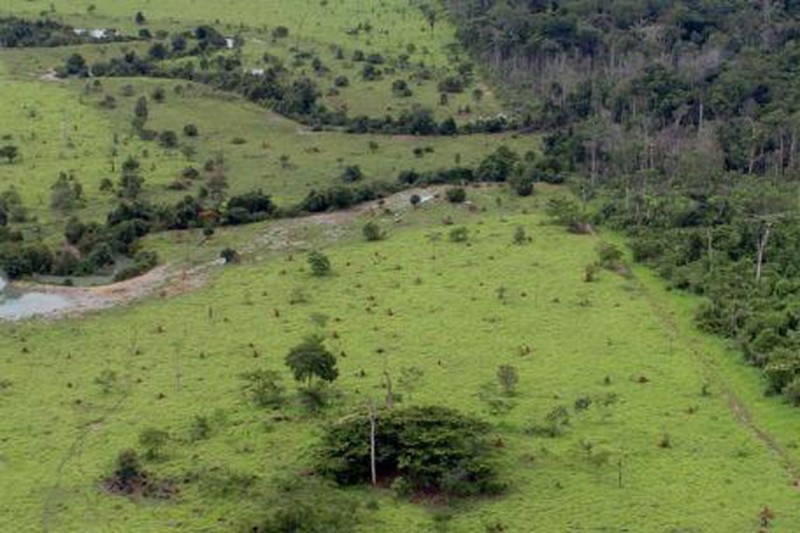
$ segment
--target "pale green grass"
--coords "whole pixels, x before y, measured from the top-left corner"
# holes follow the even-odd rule
[[[2,144],[13,144],[19,147],[20,157],[14,164],[0,163],[0,190],[14,186],[20,193],[24,204],[47,233],[60,233],[65,214],[53,213],[50,208],[52,186],[60,172],[72,172],[84,187],[88,202],[82,214],[87,218],[102,218],[112,202],[108,195],[101,195],[98,190],[101,180],[106,177],[118,178],[110,169],[113,160],[142,149],[140,141],[130,141],[127,146],[117,146],[117,156],[113,156],[113,127],[95,106],[81,105],[79,96],[60,84],[0,80],[0,112],[5,117],[0,126],[0,135],[9,136]]]
[[[117,182],[122,161],[130,155],[140,158],[145,179],[145,197],[155,202],[176,202],[187,194],[196,194],[202,180],[188,191],[171,191],[166,189],[188,165],[201,168],[205,160],[224,155],[230,195],[260,188],[273,195],[278,205],[289,206],[303,199],[311,189],[323,189],[341,182],[339,178],[346,165],[360,165],[367,181],[393,181],[401,170],[425,171],[451,167],[457,164],[473,166],[502,143],[522,153],[539,148],[539,137],[510,134],[422,138],[311,132],[295,123],[236,97],[193,85],[179,96],[174,89],[187,84],[160,79],[102,79],[102,87],[87,89],[83,81],[49,82],[0,81],[0,111],[9,119],[0,126],[1,135],[12,135],[9,142],[19,146],[21,159],[13,164],[0,163],[0,190],[13,185],[21,192],[25,204],[44,226],[46,235],[61,235],[65,218],[74,214],[85,219],[101,220],[117,201],[112,193],[101,193],[98,186],[105,177]],[[157,142],[142,142],[129,126],[137,97],[151,94],[156,85],[167,88],[167,100],[161,105],[150,99],[148,129],[177,131],[182,144],[192,145],[197,153],[189,160],[177,149],[162,149]],[[72,171],[84,187],[87,208],[55,215],[50,208],[50,188],[61,171]],[[192,140],[182,135],[184,124],[197,124],[200,136]],[[105,95],[113,95],[117,101],[116,110],[103,110],[99,104]],[[413,149],[431,147],[434,152],[416,158]],[[122,85],[133,85],[135,96],[122,96]],[[282,165],[281,156],[289,156],[289,166]],[[234,138],[243,138],[246,144],[233,144]],[[376,143],[377,149],[370,149],[370,142]]]
[[[440,107],[436,83],[453,72],[458,62],[468,60],[464,54],[457,51],[454,29],[441,12],[432,31],[417,6],[404,0],[389,0],[378,3],[361,0],[336,0],[322,4],[319,0],[267,1],[237,0],[198,3],[190,0],[170,0],[163,2],[95,2],[96,10],[92,13],[87,12],[88,4],[83,1],[31,1],[23,3],[1,0],[0,12],[36,16],[43,12],[78,27],[114,27],[136,36],[139,27],[134,24],[134,14],[140,10],[146,15],[150,30],[182,31],[201,24],[213,24],[229,36],[240,35],[245,38],[244,56],[247,68],[260,68],[262,55],[267,52],[283,59],[289,66],[295,50],[309,51],[319,56],[331,72],[317,80],[324,94],[338,74],[348,76],[353,86],[341,90],[340,96],[323,98],[332,108],[344,106],[354,115],[384,116],[387,112],[394,114],[417,103],[431,107],[440,118],[452,115],[460,119],[493,114],[501,110],[491,91],[482,85],[485,97],[476,103],[471,96],[472,86],[464,94],[452,95],[447,105]],[[363,63],[351,63],[350,58],[355,50],[381,53],[388,61],[408,53],[413,66],[425,65],[433,70],[435,78],[420,85],[411,84],[415,94],[413,98],[393,98],[391,91],[392,80],[409,77],[410,71],[399,70],[380,81],[363,82],[360,75]],[[32,67],[47,68],[53,67],[40,56],[61,57],[70,48],[57,52],[42,52],[23,54],[28,59],[39,59],[25,66],[29,72]],[[273,42],[270,31],[278,26],[286,26],[290,32],[289,38]],[[110,52],[92,52],[80,46],[81,53],[88,52],[88,57],[110,56]],[[347,33],[360,24],[372,26],[369,32]],[[345,61],[335,59],[333,47],[343,48]],[[456,112],[470,105],[472,115],[459,117]],[[309,66],[296,72],[317,78]],[[116,50],[126,45],[111,45],[108,50]],[[140,48],[146,45],[130,44],[131,48]]]
[[[45,525],[59,531],[229,530],[238,519],[255,511],[255,501],[206,497],[191,483],[174,503],[137,503],[104,494],[96,486],[120,449],[135,445],[138,432],[151,425],[169,430],[175,439],[165,461],[148,465],[154,471],[181,479],[187,470],[216,465],[256,473],[266,479],[307,469],[322,420],[304,417],[290,408],[291,422],[271,422],[269,413],[248,406],[238,391],[240,371],[259,368],[283,370],[282,357],[303,335],[317,330],[310,318],[315,312],[327,315],[328,346],[340,354],[342,400],[327,418],[359,408],[368,397],[382,398],[381,373],[386,368],[397,378],[403,368],[418,367],[424,371],[413,390],[397,385],[405,404],[444,404],[483,416],[496,424],[504,476],[512,485],[504,498],[467,502],[448,523],[451,531],[482,531],[486,525],[502,522],[508,531],[753,531],[763,504],[776,511],[775,531],[793,531],[798,519],[798,497],[783,466],[752,433],[736,422],[719,390],[704,398],[699,393],[709,370],[667,326],[653,302],[670,311],[686,313],[686,302],[664,293],[653,280],[627,280],[605,271],[594,284],[580,281],[584,265],[594,260],[597,237],[568,236],[559,228],[543,225],[540,212],[504,214],[495,207],[495,193],[471,192],[475,202],[488,210],[482,214],[446,206],[424,209],[412,215],[383,242],[367,244],[352,236],[328,250],[335,274],[327,279],[310,278],[301,255],[222,269],[203,290],[174,299],[152,301],[60,323],[4,326],[0,344],[0,374],[13,383],[0,399],[3,482],[0,494],[0,529],[33,530]],[[363,531],[411,531],[434,527],[426,510],[379,492],[379,510],[366,512]],[[526,436],[522,430],[559,404],[570,407],[579,396],[597,397],[608,393],[618,394],[618,403],[573,414],[569,431],[558,439]],[[477,394],[485,383],[494,381],[496,366],[509,363],[520,369],[520,384],[515,408],[506,416],[491,416]],[[448,215],[471,230],[471,246],[431,241],[428,235],[451,227],[418,224]],[[725,361],[723,374],[735,384],[757,382],[753,372],[731,362],[719,345],[703,343],[704,356]],[[181,442],[197,413],[215,419],[212,439],[191,445]],[[796,413],[775,400],[761,401],[771,411],[770,427],[788,437]],[[125,393],[103,394],[93,380],[104,368],[118,371]],[[610,463],[597,467],[589,462],[579,443],[588,439],[611,454]],[[521,247],[510,244],[512,230],[524,225],[533,241]],[[309,304],[289,305],[290,294],[299,287],[309,293]],[[617,487],[617,458],[623,457],[623,487]],[[664,433],[669,433],[673,448],[657,447]],[[496,297],[499,286],[507,288],[505,304]],[[520,355],[521,344],[532,347],[531,355]],[[526,201],[529,209],[542,199]]]

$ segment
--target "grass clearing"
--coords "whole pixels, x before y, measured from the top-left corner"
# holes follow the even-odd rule
[[[764,506],[775,512],[770,531],[795,531],[800,520],[796,482],[800,460],[796,409],[764,395],[756,372],[738,362],[725,342],[698,333],[691,321],[698,299],[667,291],[652,273],[634,266],[631,279],[600,269],[595,282],[582,281],[604,238],[622,245],[618,235],[573,235],[547,223],[543,206],[559,189],[538,184],[535,196],[520,199],[506,187],[468,186],[466,204],[449,204],[441,196],[412,209],[406,196],[384,207],[231,227],[150,234],[141,248],[157,252],[171,274],[204,264],[207,284],[178,296],[157,294],[136,303],[60,320],[0,324],[0,531],[232,531],[253,523],[266,511],[280,480],[308,475],[325,424],[386,398],[385,373],[391,376],[398,406],[444,405],[490,421],[507,492],[500,497],[441,503],[398,498],[390,488],[342,490],[359,503],[359,531],[756,531]],[[309,191],[339,184],[345,167],[358,164],[366,182],[394,180],[400,171],[474,166],[502,144],[521,154],[541,149],[539,136],[510,134],[428,138],[316,132],[232,95],[187,82],[156,79],[55,80],[45,74],[76,51],[92,61],[150,47],[147,42],[0,51],[0,136],[21,148],[18,163],[0,163],[0,191],[15,186],[36,221],[18,226],[52,244],[61,244],[67,215],[102,221],[118,199],[99,190],[103,178],[118,179],[120,164],[130,155],[141,159],[145,200],[168,204],[200,191],[202,177],[184,190],[169,189],[183,169],[223,155],[229,196],[261,188],[284,207],[302,200]],[[36,16],[43,12],[81,28],[115,27],[135,35],[134,12],[143,11],[150,31],[178,31],[211,22],[228,36],[242,36],[242,69],[262,68],[265,51],[275,55],[297,75],[314,76],[329,106],[378,117],[420,104],[433,108],[439,120],[471,106],[458,120],[499,112],[499,103],[480,79],[442,105],[437,85],[465,59],[442,12],[432,26],[415,2],[347,0],[245,1],[96,2],[94,9],[79,0],[0,0],[0,12]],[[283,362],[287,352],[310,333],[324,336],[340,367],[330,409],[314,415],[293,401],[278,409],[258,408],[243,393],[243,371],[277,371],[293,399],[298,390]],[[102,487],[121,449],[139,448],[141,432],[154,428],[169,433],[162,454],[145,460],[145,468],[179,488],[171,500],[132,499],[111,494]],[[87,205],[68,214],[50,209],[51,186],[59,173],[72,171],[84,187]],[[139,139],[130,123],[138,97],[150,98],[147,129],[177,132],[180,146],[168,149]],[[363,62],[352,59],[356,51],[383,54],[391,71],[375,82],[362,80]],[[309,250],[322,250],[334,265],[331,276],[313,277],[305,260]],[[497,377],[500,365],[512,366],[520,378],[514,395],[503,395]],[[227,246],[243,252],[241,265],[211,265]],[[377,222],[388,238],[367,243],[361,231],[367,221]],[[396,78],[408,79],[412,97],[395,97],[390,86]],[[340,74],[352,82],[337,94],[327,92]],[[286,25],[287,38],[273,39],[272,30]],[[313,73],[313,55],[330,70]],[[165,90],[163,104],[151,98],[158,86]],[[197,125],[198,136],[183,135],[186,124]]]
[[[776,511],[775,530],[790,531],[795,521],[797,494],[785,469],[764,444],[735,420],[723,395],[712,386],[710,397],[700,395],[708,370],[666,327],[651,298],[668,310],[680,311],[683,304],[661,292],[652,279],[641,282],[603,271],[598,282],[581,282],[582,267],[594,259],[598,237],[568,236],[560,228],[544,225],[537,198],[498,209],[495,191],[470,192],[483,214],[447,205],[417,210],[383,242],[365,244],[355,235],[325,250],[335,267],[331,278],[312,279],[300,254],[220,270],[206,289],[173,299],[153,301],[54,324],[30,323],[2,328],[0,372],[12,385],[2,393],[2,434],[14,436],[4,446],[3,526],[42,518],[53,530],[101,529],[112,512],[119,530],[157,529],[165,524],[184,529],[226,530],[232,522],[255,511],[258,498],[211,498],[198,483],[185,484],[177,501],[138,504],[102,493],[96,485],[120,449],[135,445],[139,431],[150,426],[168,430],[172,439],[165,459],[147,466],[163,475],[183,480],[187,472],[216,466],[259,475],[267,492],[273,476],[307,469],[321,421],[289,407],[286,422],[248,404],[240,392],[239,372],[261,368],[275,369],[289,379],[281,358],[304,335],[318,330],[328,336],[327,344],[339,357],[341,376],[335,387],[344,395],[326,417],[334,418],[384,394],[380,374],[388,369],[405,404],[443,404],[492,419],[502,443],[503,473],[512,485],[505,498],[464,503],[447,522],[453,531],[471,531],[499,523],[513,530],[604,529],[736,531],[753,529],[764,504]],[[428,510],[378,492],[378,509],[365,511],[364,531],[376,524],[389,531],[432,528],[434,521]],[[508,414],[493,414],[480,395],[500,364],[513,364],[520,373],[519,391]],[[570,409],[570,423],[563,437],[548,438],[526,434],[559,404]],[[431,238],[452,228],[430,223],[447,215],[470,230],[469,246]],[[196,414],[212,419],[212,437],[192,444],[185,437]],[[94,380],[105,370],[116,371],[118,389],[106,394]],[[510,244],[516,226],[523,225],[533,241],[521,246]],[[794,416],[772,401],[770,425],[780,432],[777,418]],[[729,364],[724,370],[740,380],[753,374]],[[575,401],[585,396],[593,400],[588,410],[574,410]],[[711,343],[701,345],[712,360],[721,349]],[[299,290],[309,302],[290,305]],[[618,458],[622,458],[623,485],[618,487]],[[418,377],[408,383],[400,379],[404,372]],[[670,447],[659,447],[667,434]]]

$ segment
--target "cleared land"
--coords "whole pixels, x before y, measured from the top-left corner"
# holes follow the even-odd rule
[[[399,405],[445,405],[490,420],[507,492],[499,497],[444,504],[398,498],[390,489],[345,489],[360,504],[356,517],[361,531],[756,531],[765,505],[775,513],[770,531],[796,531],[799,520],[797,411],[764,394],[756,371],[740,364],[724,343],[698,333],[690,323],[699,300],[669,292],[646,270],[634,269],[630,278],[604,269],[593,283],[581,279],[603,240],[619,241],[615,235],[572,235],[548,223],[543,205],[560,190],[539,185],[533,198],[518,198],[506,187],[469,188],[469,205],[451,205],[438,197],[413,210],[404,195],[380,208],[222,228],[209,238],[199,229],[148,235],[142,247],[157,251],[176,286],[132,304],[60,320],[0,324],[0,531],[230,531],[255,522],[277,492],[276,480],[308,474],[325,424],[385,398],[384,374],[391,375]],[[119,165],[129,154],[141,158],[146,199],[174,202],[188,192],[166,189],[184,168],[224,154],[231,195],[261,187],[283,207],[302,199],[309,190],[337,184],[345,166],[359,164],[367,181],[394,179],[399,171],[474,165],[501,144],[523,153],[539,149],[538,137],[509,134],[427,138],[319,133],[234,97],[180,81],[106,78],[98,85],[55,80],[47,72],[77,50],[89,59],[113,56],[135,44],[0,51],[0,133],[21,146],[20,162],[0,165],[0,188],[16,186],[48,242],[59,243],[68,214],[100,221],[117,200],[98,189],[103,178],[117,179]],[[470,89],[440,105],[436,84],[464,59],[452,46],[453,32],[441,13],[433,28],[416,6],[403,0],[376,2],[346,0],[279,2],[169,0],[138,5],[116,2],[48,1],[0,1],[0,12],[35,16],[44,11],[79,27],[115,27],[135,33],[134,13],[141,8],[151,30],[183,30],[204,22],[244,38],[245,66],[258,69],[265,50],[293,63],[299,50],[313,50],[331,70],[322,76],[326,88],[336,75],[348,75],[353,85],[325,101],[358,114],[396,113],[416,102],[431,106],[440,118],[471,105],[473,116],[499,109],[489,90],[477,102]],[[278,411],[255,407],[243,391],[242,372],[261,369],[278,371],[292,397],[297,389],[282,361],[288,350],[310,333],[323,334],[341,369],[331,408],[314,415],[293,402]],[[161,457],[144,462],[147,469],[179,487],[170,500],[133,499],[111,494],[101,486],[120,450],[135,447],[148,427],[170,435]],[[355,50],[413,57],[409,77],[425,62],[434,78],[410,84],[415,96],[403,100],[391,95],[392,74],[375,83],[361,80],[351,58]],[[163,86],[165,102],[150,104],[149,128],[180,132],[186,123],[196,124],[199,136],[181,141],[192,153],[164,149],[133,134],[130,121],[135,100]],[[50,210],[50,187],[59,172],[72,170],[85,189],[88,205],[69,214]],[[319,279],[309,274],[305,251],[321,249],[332,259],[333,275]],[[516,396],[501,396],[496,377],[498,365],[513,365],[520,375]],[[242,264],[182,271],[213,262],[228,245],[244,253]],[[561,406],[568,415],[560,436],[544,436],[541,429]],[[380,242],[364,242],[361,226],[375,220],[389,235]],[[451,242],[452,229],[466,227],[467,242]],[[290,37],[272,42],[273,28],[287,26]],[[530,240],[514,245],[512,235],[521,226]],[[107,94],[115,97],[116,108],[100,107]]]
[[[97,485],[118,450],[134,444],[145,427],[165,428],[172,435],[166,458],[148,467],[180,480],[199,470],[220,468],[257,474],[266,492],[273,477],[305,470],[322,420],[289,408],[283,420],[250,405],[241,393],[240,372],[267,367],[283,373],[282,359],[288,348],[309,332],[321,331],[341,359],[340,397],[327,419],[355,410],[369,397],[382,397],[381,374],[387,369],[401,382],[404,374],[418,377],[398,387],[406,402],[444,404],[495,419],[502,444],[503,472],[512,485],[507,497],[467,502],[445,519],[455,531],[469,531],[500,522],[513,531],[593,528],[647,530],[740,531],[754,529],[763,504],[776,511],[775,529],[789,531],[796,522],[796,491],[781,459],[736,417],[721,384],[732,377],[738,386],[748,372],[726,362],[724,350],[668,317],[687,310],[648,279],[626,279],[606,271],[594,284],[581,281],[583,265],[594,260],[598,237],[572,236],[544,222],[535,199],[504,210],[496,207],[496,198],[510,199],[503,191],[474,195],[484,214],[444,205],[417,211],[380,243],[347,242],[328,249],[336,274],[326,279],[311,278],[301,255],[280,255],[269,261],[221,269],[203,291],[59,323],[4,326],[2,372],[12,384],[2,394],[4,453],[3,527],[39,521],[51,530],[105,530],[111,515],[118,530],[158,529],[166,524],[188,530],[224,528],[252,511],[259,498],[217,498],[204,491],[203,482],[182,484],[180,498],[164,503],[133,502],[103,493]],[[365,532],[376,525],[395,531],[432,527],[437,509],[398,501],[388,491],[377,493],[378,510],[363,510]],[[507,415],[492,414],[481,396],[485,386],[494,386],[497,365],[511,363],[520,371],[519,393]],[[758,418],[796,458],[796,440],[784,425],[794,414],[772,403],[765,420],[756,387],[745,387],[744,399],[756,403]],[[526,434],[559,404],[573,412],[565,435],[551,439]],[[431,240],[431,232],[446,233],[450,228],[428,224],[445,215],[470,229],[470,245]],[[213,420],[210,439],[188,443],[193,418],[200,414]],[[95,379],[109,369],[120,377],[115,389],[105,393]],[[511,233],[522,225],[532,239],[527,245],[511,245]],[[579,397],[593,400],[587,411],[572,410]],[[308,302],[289,304],[303,291]],[[708,397],[700,394],[705,382],[710,384]],[[622,459],[622,487],[617,483]],[[670,447],[659,446],[667,435]]]

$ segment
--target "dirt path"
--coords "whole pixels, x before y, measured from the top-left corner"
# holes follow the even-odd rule
[[[664,328],[673,339],[679,339],[678,344],[685,348],[702,366],[706,381],[723,395],[731,413],[736,421],[750,432],[779,459],[789,476],[792,484],[796,487],[800,487],[800,466],[797,462],[778,441],[774,436],[757,424],[747,406],[727,382],[716,367],[716,363],[710,359],[698,342],[692,335],[683,335],[680,327],[672,313],[651,291],[642,281],[637,279],[637,284],[643,293],[649,305]]]
[[[39,315],[40,318],[54,319],[127,304],[155,294],[166,298],[198,289],[205,284],[212,269],[223,265],[217,260],[191,268],[182,268],[178,265],[161,265],[138,277],[108,285],[92,287],[73,287],[39,284],[28,282],[14,282],[12,287],[23,292],[36,292],[60,295],[70,301],[70,307]],[[310,226],[323,226],[325,230],[324,240],[332,243],[343,235],[342,226],[360,217],[383,214],[385,210],[391,211],[397,220],[401,220],[404,212],[411,209],[410,196],[419,195],[423,204],[437,199],[446,186],[432,186],[425,188],[416,188],[400,192],[380,200],[363,203],[348,209],[322,213],[296,218],[278,220],[272,223],[247,246],[239,250],[243,257],[261,259],[260,252],[276,252],[305,249],[310,243],[295,240],[292,234],[298,230]]]

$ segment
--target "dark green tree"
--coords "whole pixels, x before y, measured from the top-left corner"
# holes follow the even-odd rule
[[[305,382],[308,387],[315,378],[321,381],[330,383],[336,380],[339,374],[337,367],[336,357],[325,348],[323,338],[318,336],[309,336],[301,343],[290,350],[285,359],[285,363],[291,370],[295,379],[300,382]]]

